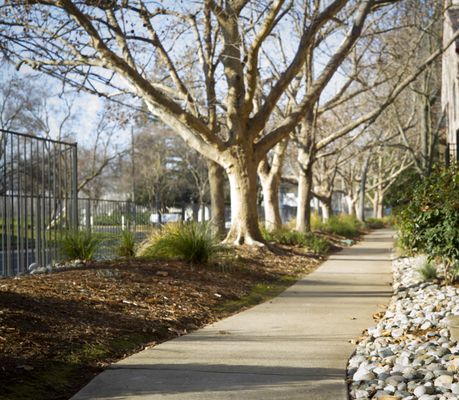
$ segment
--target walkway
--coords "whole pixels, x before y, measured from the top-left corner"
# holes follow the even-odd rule
[[[101,374],[75,396],[73,400],[94,399],[134,399],[215,400],[219,399],[260,400],[342,400],[348,399],[344,381],[346,364],[354,348],[350,340],[359,336],[364,329],[373,324],[372,315],[388,302],[391,292],[390,250],[392,245],[392,231],[380,230],[366,236],[364,241],[331,257],[316,271],[294,285],[277,298],[268,302],[190,334],[143,351],[116,364]]]

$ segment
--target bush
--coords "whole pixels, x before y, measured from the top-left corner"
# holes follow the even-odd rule
[[[418,269],[418,271],[422,277],[423,281],[427,281],[434,280],[438,278],[438,275],[436,267],[431,263],[430,262],[426,262],[423,266]]]
[[[320,230],[320,229],[322,226],[322,220],[320,216],[317,212],[315,212],[311,214],[311,229],[314,230]]]
[[[123,257],[133,257],[135,254],[135,235],[133,232],[126,230],[122,231],[122,232],[117,245],[116,252],[118,256]]]
[[[331,246],[330,242],[326,239],[318,235],[311,233],[305,235],[305,247],[309,250],[316,254],[322,255],[328,253],[330,250]]]
[[[76,230],[72,231],[68,231],[63,237],[60,242],[60,246],[63,254],[69,260],[78,259],[88,261],[93,259],[96,252],[102,241],[102,237],[99,235],[86,230]]]
[[[121,225],[122,222],[121,215],[122,214],[114,213],[110,215],[108,214],[98,214],[93,216],[93,224],[97,226],[116,226]]]
[[[138,252],[138,256],[155,258],[180,259],[192,263],[206,264],[213,258],[225,251],[225,247],[222,246],[212,234],[209,225],[205,224],[192,222],[193,223],[172,223],[168,224],[161,230],[154,233],[141,247]]]
[[[445,275],[449,276],[449,270],[459,263],[459,171],[457,167],[453,167],[446,169],[436,170],[428,177],[418,183],[411,194],[411,202],[402,209],[397,217],[400,242],[403,248],[411,254],[418,253],[426,253],[430,261],[438,257],[447,269]]]
[[[292,246],[299,246],[304,247],[308,250],[316,254],[326,254],[330,249],[330,243],[324,238],[313,233],[303,233],[285,228],[269,232],[264,228],[261,229],[263,236],[266,241],[273,241],[280,244]]]
[[[381,229],[385,227],[385,223],[383,219],[375,218],[369,218],[366,220],[366,224],[369,229]]]
[[[362,228],[362,224],[356,217],[348,215],[340,215],[338,216],[331,216],[328,220],[321,222],[318,226],[318,230],[326,233],[333,234],[346,237],[352,239],[359,236]]]
[[[272,231],[268,231],[264,228],[261,229],[263,237],[267,241],[273,241],[280,244],[294,246],[302,246],[306,245],[304,233],[299,232],[294,230],[290,230],[287,228],[283,228],[276,230]]]
[[[385,227],[393,227],[395,223],[395,219],[394,215],[390,214],[392,215],[390,215],[383,217],[382,221],[383,221]]]

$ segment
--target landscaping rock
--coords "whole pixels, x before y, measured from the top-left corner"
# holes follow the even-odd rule
[[[349,392],[351,399],[356,399],[356,393],[363,398],[389,399],[398,398],[405,400],[440,400],[459,399],[459,312],[459,288],[430,282],[422,282],[418,269],[426,262],[425,256],[413,258],[401,258],[393,262],[394,282],[393,281],[394,294],[384,316],[375,326],[368,328],[366,336],[360,340],[355,353],[349,362],[348,374],[352,378]],[[355,379],[356,373],[358,377],[368,378],[367,381]]]

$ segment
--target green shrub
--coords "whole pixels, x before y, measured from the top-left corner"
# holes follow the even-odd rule
[[[117,245],[116,252],[118,256],[123,257],[133,257],[135,254],[135,245],[136,247],[135,238],[135,233],[128,230],[124,230],[121,234]]]
[[[177,259],[181,259],[191,263],[207,264],[213,258],[225,251],[225,247],[220,244],[212,234],[209,224],[205,224],[192,222],[193,223],[174,223],[168,224],[161,230],[154,233],[141,247],[138,252],[138,256],[156,258]]]
[[[428,262],[426,262],[418,270],[424,282],[425,281],[436,280],[438,277],[438,273],[436,268],[432,263]]]
[[[384,224],[385,227],[393,227],[395,223],[395,219],[394,215],[389,215],[384,217],[383,216],[382,220]]]
[[[111,214],[95,214],[93,217],[93,224],[97,226],[118,226],[122,225],[123,215],[124,217],[124,224],[132,224],[145,225],[150,223],[150,212],[140,212],[135,214],[127,212],[115,212]]]
[[[104,226],[113,226],[121,225],[122,222],[121,215],[122,214],[114,213],[110,215],[108,214],[98,214],[93,216],[93,224],[97,226],[103,225]]]
[[[346,237],[351,239],[359,236],[362,228],[362,224],[356,217],[348,215],[340,215],[338,216],[333,216],[326,220],[322,222],[318,226],[318,230],[326,233],[333,234]]]
[[[449,266],[449,267],[445,272],[445,280],[448,282],[456,282],[459,275],[459,262],[456,262]]]
[[[322,237],[313,233],[304,233],[288,229],[286,226],[282,228],[274,231],[268,231],[264,228],[261,229],[263,236],[266,241],[273,241],[280,244],[292,246],[299,246],[304,247],[308,250],[316,254],[326,254],[331,248],[329,241]]]
[[[290,230],[287,228],[283,228],[276,230],[272,231],[268,231],[264,228],[262,228],[262,235],[266,241],[273,241],[280,244],[294,246],[302,246],[306,245],[304,233],[299,232],[294,230]]]
[[[309,250],[316,254],[322,255],[328,253],[330,250],[331,246],[330,242],[326,239],[320,236],[313,233],[308,233],[310,234],[305,234],[305,247]]]
[[[313,231],[316,230],[320,230],[320,229],[322,226],[322,220],[320,216],[317,212],[315,212],[311,214],[311,228]]]
[[[366,224],[369,229],[381,229],[385,227],[385,223],[383,219],[377,218],[369,218],[366,220]]]
[[[411,194],[411,201],[400,212],[397,218],[400,242],[403,248],[411,254],[418,253],[426,253],[430,259],[439,258],[446,268],[446,277],[450,275],[449,270],[459,263],[459,171],[457,167],[451,167],[447,169],[436,170],[428,177],[418,183]]]
[[[69,260],[78,259],[87,261],[93,259],[96,252],[102,241],[102,237],[99,235],[86,230],[75,230],[66,232],[60,242],[61,250],[66,259],[71,259]]]

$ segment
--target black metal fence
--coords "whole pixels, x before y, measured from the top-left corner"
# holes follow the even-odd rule
[[[77,148],[76,144],[41,138],[26,134],[2,130],[0,129],[0,271],[0,275],[7,276],[25,272],[31,264],[36,263],[45,266],[59,257],[57,243],[67,229],[78,226],[77,187]]]
[[[78,198],[77,179],[77,144],[58,141],[0,129],[0,276],[11,276],[27,272],[33,263],[43,267],[62,261],[64,257],[60,250],[62,238],[70,231],[77,229],[91,231],[103,237],[102,244],[96,254],[97,258],[113,258],[116,254],[116,245],[122,231],[127,230],[135,233],[137,241],[141,241],[146,235],[161,224],[195,218],[199,213],[199,207],[180,207],[161,212],[153,208],[137,205],[130,201]]]

